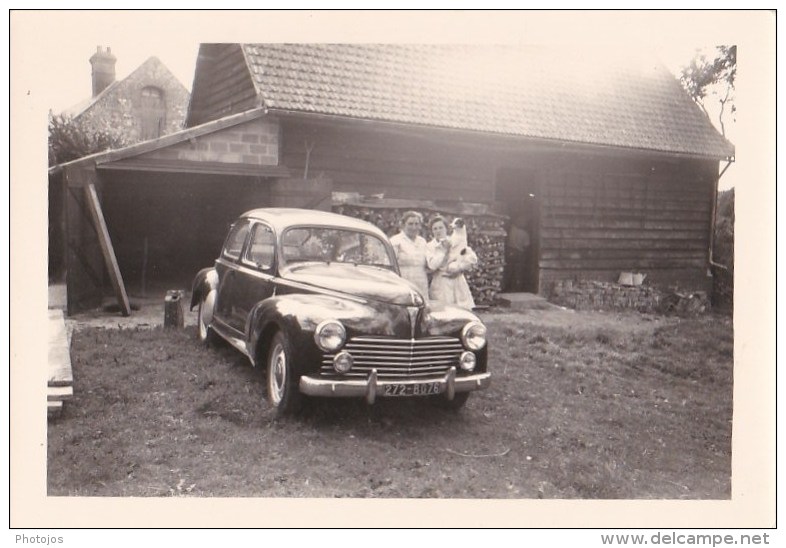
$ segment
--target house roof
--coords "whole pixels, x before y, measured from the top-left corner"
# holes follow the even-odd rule
[[[441,127],[539,139],[639,149],[718,158],[733,158],[735,147],[720,134],[667,69],[660,64],[623,55],[551,48],[465,45],[350,44],[242,44],[242,50],[260,100],[267,109]]]
[[[86,99],[64,110],[62,114],[73,118],[77,118],[86,112],[105,97],[110,95],[127,82],[131,81],[138,73],[160,67],[169,72],[169,70],[156,56],[151,56],[127,76],[120,80],[115,80],[99,93],[95,96]],[[172,74],[173,79],[181,88],[186,89],[180,81]]]
[[[113,90],[123,81],[118,81],[116,80],[106,87],[98,95],[85,99],[78,103],[64,110],[62,114],[72,118],[77,118],[106,96],[113,92]]]

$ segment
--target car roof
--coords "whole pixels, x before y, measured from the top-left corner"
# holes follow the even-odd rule
[[[355,218],[335,213],[318,210],[291,208],[258,208],[244,213],[241,217],[256,219],[268,222],[278,232],[289,227],[299,225],[327,225],[370,232],[386,237],[385,233],[372,223]]]

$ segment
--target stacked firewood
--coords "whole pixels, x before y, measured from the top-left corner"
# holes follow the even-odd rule
[[[506,233],[504,229],[504,219],[500,217],[477,216],[471,217],[464,216],[468,230],[468,244],[477,254],[479,261],[477,267],[465,275],[477,304],[490,305],[495,302],[498,294],[502,291],[505,263],[505,247]]]
[[[390,236],[399,232],[400,228],[399,221],[403,213],[410,210],[417,211],[422,214],[425,222],[436,214],[442,215],[449,222],[456,217],[464,219],[467,228],[468,244],[477,254],[479,261],[477,266],[465,275],[477,306],[492,305],[502,289],[505,261],[505,218],[499,215],[487,214],[467,214],[436,207],[423,207],[423,203],[413,204],[404,204],[402,200],[395,201],[389,200],[387,204],[338,203],[333,205],[334,212],[368,221],[374,224]],[[425,225],[422,234],[427,240],[431,237]]]

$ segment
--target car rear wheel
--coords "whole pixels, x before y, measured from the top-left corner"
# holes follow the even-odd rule
[[[289,341],[282,332],[277,332],[272,339],[268,355],[266,376],[267,384],[268,400],[279,416],[292,414],[299,410],[303,396],[298,390],[297,383],[293,370],[291,359],[292,354]]]
[[[215,300],[215,291],[211,291],[199,302],[197,322],[199,340],[206,345],[210,345],[214,343],[216,339],[216,335],[210,325],[212,318],[213,308]]]

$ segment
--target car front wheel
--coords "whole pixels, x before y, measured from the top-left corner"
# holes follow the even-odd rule
[[[277,332],[271,342],[268,356],[266,377],[267,383],[268,400],[279,416],[292,414],[299,410],[303,395],[298,391],[297,382],[293,370],[291,359],[292,354],[289,341],[283,333]]]

